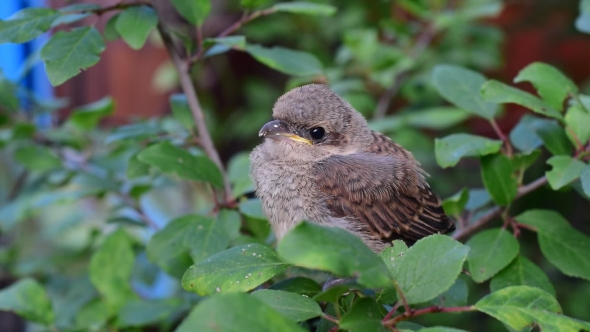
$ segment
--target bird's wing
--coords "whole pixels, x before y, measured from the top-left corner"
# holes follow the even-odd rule
[[[418,164],[409,152],[382,135],[375,133],[375,142],[368,152],[339,156],[332,156],[315,165],[314,174],[318,188],[325,195],[327,208],[338,218],[347,218],[352,222],[356,221],[366,225],[366,229],[376,237],[386,241],[400,239],[413,243],[419,239],[434,233],[445,233],[454,229],[454,222],[447,217],[441,205],[441,201],[437,195],[433,193],[424,178],[423,173]]]

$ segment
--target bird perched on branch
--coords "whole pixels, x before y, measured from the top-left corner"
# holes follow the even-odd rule
[[[375,252],[380,252],[395,239],[401,239],[410,245],[421,238],[436,233],[445,233],[454,230],[454,222],[446,216],[438,196],[432,192],[425,179],[425,173],[411,153],[387,137],[370,129],[364,117],[347,102],[324,85],[312,84],[291,90],[279,98],[273,109],[273,120],[263,126],[259,134],[265,140],[250,155],[252,169],[251,174],[255,184],[257,196],[261,199],[263,210],[279,240],[300,221],[306,220],[323,225],[340,227],[358,236]]]

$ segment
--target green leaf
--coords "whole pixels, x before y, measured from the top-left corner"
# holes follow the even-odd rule
[[[149,146],[140,152],[137,157],[141,161],[157,168],[161,171],[168,174],[174,174],[183,178],[203,182],[208,182],[219,188],[223,186],[223,179],[220,171],[214,163],[210,159],[205,156],[195,156],[179,147],[172,145],[168,140],[160,143]]]
[[[266,220],[266,217],[263,212],[261,202],[259,199],[249,199],[239,203],[239,210],[242,214],[255,219],[260,220]]]
[[[201,26],[207,17],[211,9],[211,0],[171,0],[172,4],[180,15],[194,25]]]
[[[580,13],[575,22],[576,29],[577,29],[581,32],[590,33],[590,0],[580,0],[579,3],[579,11]]]
[[[307,320],[321,315],[322,311],[319,305],[309,297],[298,294],[292,293],[285,291],[264,289],[253,292],[252,296],[257,298],[268,305],[288,319],[298,322]]]
[[[249,8],[253,8],[260,7],[265,5],[270,1],[268,0],[240,0],[240,4],[244,7]]]
[[[315,281],[311,279],[304,277],[294,277],[287,279],[283,280],[270,286],[269,289],[280,290],[307,296],[312,297],[318,294],[322,291],[322,287]]]
[[[268,332],[303,332],[304,330],[296,325],[296,324],[277,312],[270,306],[253,296],[245,294],[223,294],[206,299],[200,302],[189,314],[175,331],[178,332],[241,332],[245,331]]]
[[[481,95],[484,101],[498,103],[514,103],[520,105],[540,114],[550,117],[562,120],[563,118],[559,111],[533,95],[495,80],[490,80],[481,87]]]
[[[567,134],[573,144],[577,144],[576,140],[572,136],[572,131],[582,145],[590,140],[590,126],[586,125],[590,122],[590,113],[585,111],[580,105],[572,105],[568,110],[565,116],[565,121],[568,128]]]
[[[93,103],[74,109],[68,120],[74,126],[82,130],[89,130],[94,128],[97,126],[101,119],[113,113],[115,104],[113,99],[109,96],[107,96]]]
[[[30,278],[25,278],[0,291],[0,310],[12,311],[30,321],[39,323],[47,326],[53,324],[55,315],[53,311],[51,302],[42,286],[34,280]]]
[[[471,157],[482,156],[498,152],[502,145],[502,141],[494,140],[474,135],[466,134],[453,134],[440,139],[435,139],[435,155],[438,164],[443,168],[455,166],[462,157]]]
[[[194,265],[187,270],[182,279],[182,285],[185,290],[193,292],[203,296],[216,293],[243,292],[253,289],[286,269],[287,264],[279,259],[274,250],[264,245],[254,243],[231,248],[211,256],[207,260]]]
[[[149,122],[142,122],[115,128],[111,134],[105,139],[105,144],[109,144],[119,140],[130,139],[141,139],[156,135],[160,132],[160,128],[156,122],[151,121]]]
[[[327,302],[337,304],[342,295],[350,291],[350,287],[347,285],[336,285],[331,287],[324,291],[314,296],[314,300],[321,302]]]
[[[537,230],[538,234],[538,241],[542,252],[549,262],[556,266],[560,271],[569,276],[583,278],[590,281],[590,256],[586,254],[590,249],[590,237],[572,228],[567,221],[561,215],[554,211],[550,210],[528,210],[515,218],[519,222],[531,226]]]
[[[495,292],[506,287],[522,285],[540,288],[553,296],[556,295],[555,290],[545,273],[540,268],[523,256],[519,256],[503,270],[493,277],[490,284],[491,291]]]
[[[140,49],[145,43],[150,33],[158,24],[158,18],[155,11],[151,8],[147,6],[133,6],[122,11],[116,21],[115,26],[116,29],[126,43],[132,48],[136,50]]]
[[[468,290],[467,285],[463,279],[457,278],[454,284],[446,291],[433,300],[431,301],[435,305],[450,307],[455,306],[462,306],[466,305],[468,296]]]
[[[163,320],[171,316],[182,304],[182,300],[179,298],[170,298],[172,299],[154,300],[133,300],[126,303],[119,311],[116,324],[117,327],[130,327],[134,326],[138,327],[153,324]]]
[[[4,21],[0,20],[0,44],[9,43],[23,43],[38,37],[45,32],[49,30],[54,21],[59,18],[60,15],[58,11],[47,8],[25,8]]]
[[[567,185],[575,180],[579,177],[586,166],[584,162],[573,158],[569,156],[554,156],[547,160],[547,164],[551,165],[552,169],[546,172],[547,179],[552,189],[557,190]]]
[[[410,127],[432,129],[441,130],[450,128],[462,122],[471,116],[471,114],[462,109],[450,106],[441,106],[428,108],[421,110],[413,110],[390,116],[377,120],[373,120],[369,121],[369,126],[372,130],[384,133],[392,133],[398,130]]]
[[[292,50],[287,48],[279,47],[266,48],[259,45],[250,44],[246,46],[245,51],[247,52],[257,60],[269,67],[289,75],[302,76],[308,76],[322,73],[322,65],[318,59],[313,55],[307,52]]]
[[[521,70],[514,80],[515,83],[527,81],[533,84],[537,90],[538,94],[543,98],[543,100],[553,108],[557,110],[563,110],[563,103],[569,94],[577,93],[579,88],[567,77],[556,68],[547,64],[539,62],[534,62]]]
[[[541,151],[537,149],[527,153],[514,154],[511,161],[513,167],[515,171],[520,170],[525,170],[529,167],[538,159],[541,154]]]
[[[358,275],[358,282],[364,286],[376,288],[392,285],[389,272],[381,259],[356,236],[349,232],[339,228],[322,226],[307,222],[302,222],[287,233],[278,244],[277,252],[286,261],[295,265],[307,268],[328,271],[341,276],[347,276]]]
[[[108,308],[111,313],[117,312],[127,300],[137,298],[130,286],[130,280],[133,268],[135,258],[131,244],[131,240],[127,234],[123,229],[119,229],[107,237],[100,247],[92,256],[90,261],[89,270],[90,279],[106,303]]]
[[[484,184],[490,195],[496,204],[502,206],[508,205],[513,201],[517,194],[518,188],[518,181],[513,172],[513,165],[510,159],[502,154],[492,155],[481,157],[482,177]]]
[[[104,36],[107,41],[113,41],[121,37],[116,27],[118,18],[119,18],[120,13],[118,13],[114,15],[107,21],[103,31]]]
[[[235,155],[231,158],[228,164],[228,169],[227,171],[229,180],[232,185],[233,197],[239,197],[246,193],[254,191],[254,185],[250,176],[250,161],[248,153],[243,152]]]
[[[110,316],[108,309],[105,303],[99,300],[100,299],[96,299],[85,304],[76,314],[75,321],[75,325],[77,329],[82,330],[92,330],[96,331],[100,330],[104,328]]]
[[[47,43],[41,50],[41,59],[44,61],[47,74],[50,81],[53,86],[60,85],[69,79],[77,75],[80,71],[88,68],[96,64],[100,59],[100,54],[105,50],[105,44],[99,32],[93,27],[80,27],[72,30],[68,32],[62,31],[57,32]]]
[[[479,92],[482,85],[486,82],[486,78],[481,74],[462,67],[450,65],[438,65],[433,69],[432,76],[432,82],[435,87],[441,96],[458,107],[489,120],[493,119],[498,107],[496,103],[487,102],[482,99]]]
[[[461,271],[464,262],[468,254],[469,248],[447,236],[435,234],[422,239],[417,242],[400,257],[390,261],[389,268],[394,278],[405,295],[407,301],[411,304],[415,304],[428,301],[436,297],[450,288],[454,283]]]
[[[518,254],[519,250],[519,243],[510,233],[503,229],[497,228],[484,231],[477,234],[465,244],[471,248],[467,261],[468,269],[474,281],[480,283],[490,278],[506,267]]]
[[[335,14],[337,10],[337,8],[333,6],[325,4],[321,4],[308,2],[300,2],[294,1],[292,2],[278,3],[270,7],[277,12],[286,12],[298,14],[314,15],[325,16],[331,16]]]
[[[590,196],[590,165],[587,165],[581,173],[581,175],[580,177],[583,190],[586,195]]]
[[[452,196],[445,199],[442,204],[444,210],[446,214],[451,216],[458,217],[462,213],[469,198],[469,191],[465,188],[464,188]]]
[[[572,146],[569,141],[567,137],[563,128],[555,122],[551,121],[545,123],[536,130],[536,134],[542,139],[546,147],[552,154],[557,155],[568,155],[572,153]]]
[[[133,179],[144,176],[149,175],[149,165],[146,164],[138,160],[137,155],[138,154],[134,154],[129,160],[126,171],[126,175],[128,179]]]
[[[420,332],[467,332],[467,331],[459,329],[447,327],[427,327],[429,328],[424,328],[416,331]]]
[[[235,210],[221,209],[217,215],[216,223],[221,225],[224,229],[225,234],[232,240],[237,239],[240,235],[241,222],[242,222],[240,215]]]
[[[548,293],[540,289],[527,286],[512,286],[498,291],[491,294],[478,301],[475,305],[477,309],[499,320],[510,327],[518,331],[528,326],[538,326],[540,330],[562,332],[590,330],[590,323],[584,322],[570,318],[561,314],[561,309],[557,301]]]
[[[522,117],[517,125],[512,130],[509,135],[511,143],[518,149],[524,153],[528,153],[543,145],[543,141],[537,134],[539,129],[554,122],[553,120],[543,119],[527,114]]]
[[[349,312],[344,315],[340,321],[340,328],[352,331],[389,331],[381,324],[381,319],[385,316],[386,312],[382,305],[377,304],[374,299],[370,297],[364,297],[355,302]]]
[[[193,116],[188,104],[185,94],[172,94],[169,100],[171,108],[173,115],[186,129],[191,130],[194,128],[195,124]]]
[[[483,207],[488,204],[492,200],[487,190],[483,189],[471,189],[469,192],[469,199],[465,207],[467,210],[474,211],[479,209]]]
[[[19,149],[14,152],[14,159],[30,170],[43,172],[53,170],[62,166],[60,159],[49,149],[43,146],[35,145],[29,145],[31,146],[26,146]]]
[[[20,102],[17,93],[18,86],[13,82],[3,77],[0,71],[0,110],[3,109],[9,112],[13,112],[17,111],[20,106]],[[6,120],[8,120],[8,116],[6,114]],[[0,121],[0,124],[4,122],[5,121]],[[0,114],[0,119],[2,116]]]

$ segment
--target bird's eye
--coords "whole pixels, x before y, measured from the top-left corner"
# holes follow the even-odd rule
[[[314,140],[318,140],[322,139],[325,135],[325,131],[324,128],[320,127],[315,127],[310,130],[310,135]]]

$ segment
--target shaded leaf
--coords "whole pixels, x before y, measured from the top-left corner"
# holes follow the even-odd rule
[[[538,159],[541,154],[541,151],[537,149],[527,153],[514,154],[511,161],[514,169],[515,171],[520,170],[525,170],[529,167]]]
[[[184,178],[196,181],[207,182],[212,184],[217,187],[223,187],[223,181],[221,172],[213,162],[205,156],[195,156],[181,148],[173,145],[169,141],[165,141],[150,146],[141,151],[137,157],[141,161],[157,168],[164,173],[174,174]]]
[[[165,319],[173,314],[182,304],[182,300],[178,298],[170,298],[172,299],[154,300],[133,300],[126,303],[120,310],[117,316],[117,320],[116,325],[119,327],[126,327],[150,325],[157,322]]]
[[[308,297],[303,295],[287,292],[288,291],[263,289],[253,292],[252,296],[257,298],[268,305],[288,319],[299,322],[300,321],[304,321],[321,315],[322,311],[319,305],[315,301]]]
[[[577,93],[579,88],[567,77],[556,68],[547,64],[539,62],[535,62],[530,64],[519,72],[513,81],[516,83],[527,81],[533,84],[537,90],[538,94],[543,98],[543,100],[553,108],[559,110],[563,109],[563,102],[570,93]]]
[[[253,289],[277,274],[282,272],[286,269],[287,264],[279,259],[274,250],[264,245],[254,243],[231,248],[211,256],[206,260],[192,266],[187,270],[182,279],[182,285],[185,290],[193,292],[203,296],[216,293],[243,292]]]
[[[129,139],[140,139],[156,135],[160,132],[160,128],[156,122],[151,121],[149,122],[144,122],[136,123],[115,128],[111,134],[105,139],[105,144],[109,144],[120,140]]]
[[[350,331],[387,331],[388,329],[383,326],[380,320],[385,316],[386,312],[384,307],[375,302],[374,298],[366,297],[360,299],[354,303],[350,311],[345,314],[340,321],[340,327]]]
[[[573,158],[569,156],[554,156],[547,160],[547,164],[551,165],[552,169],[546,172],[547,179],[552,189],[557,190],[567,185],[575,180],[579,177],[586,166],[584,162]]]
[[[544,272],[540,268],[523,256],[517,256],[507,267],[492,278],[490,285],[491,292],[495,292],[501,289],[513,286],[523,285],[540,288],[553,296],[556,294],[553,286]]]
[[[322,291],[322,288],[315,280],[304,277],[294,277],[292,278],[286,279],[276,283],[270,286],[269,289],[279,290],[309,296],[307,297],[312,297],[318,294]]]
[[[30,321],[39,323],[47,326],[52,324],[55,316],[53,311],[51,302],[42,286],[37,282],[30,278],[25,278],[0,291],[0,310],[12,311]]]
[[[503,229],[498,228],[479,232],[465,244],[471,248],[467,261],[468,269],[474,281],[480,283],[490,278],[506,267],[518,254],[519,250],[519,243],[510,233]]]
[[[527,286],[512,286],[493,293],[485,297],[476,303],[475,307],[479,310],[499,320],[510,327],[519,331],[528,326],[538,325],[540,330],[561,332],[570,331],[578,331],[590,329],[590,323],[584,322],[570,318],[561,314],[561,308],[555,299],[548,293],[540,289]]]
[[[462,122],[471,116],[471,114],[462,109],[454,107],[443,107],[433,107],[420,110],[404,112],[376,120],[369,121],[369,126],[372,130],[384,133],[394,132],[398,130],[410,127],[433,129],[440,130],[449,128]]]
[[[107,41],[113,41],[121,37],[116,27],[118,18],[119,18],[120,13],[118,13],[114,15],[107,21],[103,31],[104,36]]]
[[[450,65],[438,65],[433,69],[432,76],[432,82],[437,90],[446,100],[463,109],[489,120],[493,119],[498,107],[496,103],[487,102],[482,99],[479,92],[482,85],[486,82],[486,78],[481,74],[462,67]]]
[[[322,73],[322,65],[315,56],[307,52],[292,50],[287,48],[279,47],[266,48],[259,45],[250,44],[246,46],[245,51],[247,52],[257,60],[269,67],[289,75],[302,76],[314,75]]]
[[[587,165],[581,173],[580,177],[582,186],[584,193],[588,196],[590,196],[590,165]]]
[[[49,149],[43,146],[35,145],[29,145],[31,146],[26,146],[19,149],[14,152],[14,159],[32,171],[41,171],[41,172],[53,170],[62,166],[60,159]]]
[[[514,103],[520,105],[540,114],[557,119],[563,119],[562,115],[555,109],[543,101],[533,95],[495,80],[490,80],[483,85],[481,89],[481,95],[484,101],[499,103]]]
[[[542,252],[549,262],[553,264],[566,275],[590,280],[590,256],[586,254],[590,249],[590,237],[572,228],[567,221],[557,212],[550,210],[528,210],[515,218],[519,222],[531,226],[537,230],[539,244]]]
[[[394,278],[405,295],[407,301],[411,304],[426,302],[446,291],[453,285],[460,273],[464,262],[468,255],[469,248],[447,236],[435,234],[424,238],[418,241],[403,254],[403,258],[399,257],[392,261],[389,267]]]
[[[433,305],[438,305],[446,307],[460,306],[464,306],[467,304],[468,290],[467,285],[463,279],[457,278],[454,284],[446,291],[433,300],[432,301]]]
[[[464,187],[462,190],[450,197],[444,199],[442,205],[444,210],[446,214],[452,216],[457,217],[463,212],[464,208],[469,199],[469,191]]]
[[[45,32],[49,30],[53,22],[60,17],[59,11],[47,8],[26,8],[11,16],[6,20],[0,20],[0,44],[9,43],[23,43],[38,37]]]
[[[222,226],[226,235],[232,240],[237,238],[240,236],[241,220],[239,213],[235,210],[221,209],[217,215],[216,223]]]
[[[252,180],[250,176],[250,161],[248,153],[238,153],[231,158],[228,164],[228,169],[227,171],[229,180],[232,185],[232,189],[234,197],[238,197],[244,194],[254,191],[254,185]]]
[[[113,113],[114,107],[115,106],[114,101],[109,95],[93,103],[74,109],[68,120],[72,124],[78,128],[84,130],[89,130],[94,128],[97,126],[101,119]]]
[[[575,22],[576,29],[577,29],[582,32],[589,33],[590,33],[590,0],[580,0],[579,3],[579,11],[580,13]]]
[[[483,207],[488,204],[492,200],[487,190],[483,189],[471,189],[469,192],[469,199],[465,207],[468,210],[472,211],[477,210]]]
[[[572,146],[569,141],[562,126],[561,126],[554,122],[548,122],[536,129],[536,133],[543,141],[546,147],[552,154],[557,155],[568,155],[572,153]]]
[[[127,300],[136,298],[130,285],[130,280],[135,259],[133,250],[131,246],[131,240],[124,230],[120,229],[108,236],[100,247],[92,256],[90,261],[89,270],[90,279],[106,303],[107,307],[111,313],[117,312]]]
[[[189,314],[175,331],[178,332],[241,332],[245,331],[268,332],[303,332],[304,330],[288,319],[274,310],[267,304],[253,296],[245,294],[223,294],[206,299],[200,302]]]
[[[80,71],[88,68],[96,64],[100,59],[100,54],[105,50],[105,44],[99,32],[93,27],[80,27],[67,32],[63,31],[57,32],[47,43],[41,51],[41,59],[44,61],[47,74],[50,81],[53,86],[61,85],[61,84],[80,73]]]
[[[132,48],[136,50],[140,49],[145,43],[150,33],[156,26],[158,22],[158,18],[155,11],[151,7],[145,6],[133,6],[122,11],[119,15],[118,19],[116,20],[115,27],[117,31],[126,43]]]
[[[336,13],[337,10],[336,7],[330,5],[308,2],[302,2],[295,1],[291,2],[278,3],[270,7],[278,12],[287,12],[299,14],[313,15],[326,16],[331,16]]]
[[[128,179],[133,179],[144,176],[149,175],[149,165],[146,164],[142,162],[137,158],[137,154],[135,154],[129,159],[126,171],[126,175]]]
[[[391,285],[389,272],[381,259],[356,236],[340,228],[321,226],[313,223],[302,222],[287,233],[278,244],[277,252],[286,261],[297,266],[328,271],[341,276],[349,276],[358,275],[358,282],[368,287],[383,287]]]
[[[243,7],[252,8],[260,7],[265,5],[271,0],[240,0],[240,3]]]
[[[185,94],[172,94],[169,99],[170,104],[173,115],[186,129],[191,130],[194,128],[195,124],[193,116],[188,104]]]
[[[211,0],[171,0],[172,5],[173,5],[179,14],[191,23],[198,26],[202,25],[209,13],[211,9]]]
[[[437,162],[443,168],[455,166],[462,157],[471,157],[482,156],[498,152],[502,145],[501,141],[489,139],[479,136],[467,134],[453,134],[440,139],[435,139],[435,154]]]
[[[543,145],[543,141],[537,134],[539,129],[546,125],[553,123],[553,120],[544,119],[528,114],[522,117],[519,122],[511,131],[509,135],[512,145],[524,153],[528,153]]]
[[[481,157],[482,177],[484,184],[490,195],[496,204],[502,206],[509,205],[516,197],[518,189],[518,180],[514,174],[513,165],[510,159],[503,154],[492,155]]]
[[[420,332],[467,332],[464,330],[448,327],[427,327],[429,328],[424,328],[416,331]]]
[[[239,203],[239,210],[242,214],[255,219],[260,220],[266,220],[266,217],[263,212],[261,202],[259,199],[249,199]]]

